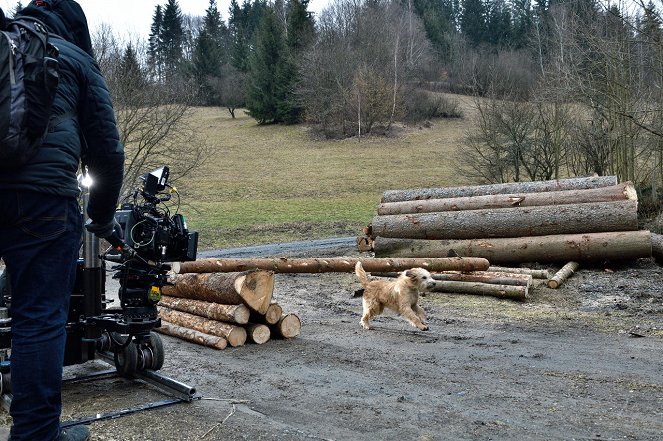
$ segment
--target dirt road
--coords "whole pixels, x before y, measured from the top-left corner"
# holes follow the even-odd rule
[[[290,341],[277,341],[216,351],[164,336],[167,358],[162,373],[197,387],[201,400],[91,424],[94,440],[553,440],[663,440],[663,270],[649,259],[616,266],[584,268],[557,291],[538,284],[526,303],[471,296],[429,294],[421,301],[430,318],[431,331],[420,332],[393,314],[377,318],[373,332],[359,328],[360,300],[349,298],[358,285],[352,274],[277,274],[274,298],[288,311],[298,313],[303,320],[302,335]],[[117,378],[65,386],[64,418],[73,418],[165,398],[151,387]],[[301,254],[307,256],[354,255],[352,247],[338,246]],[[103,367],[96,362],[67,370],[69,375]],[[7,426],[9,418],[3,413],[0,422]]]

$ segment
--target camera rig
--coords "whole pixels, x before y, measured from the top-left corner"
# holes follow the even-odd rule
[[[198,233],[188,229],[184,216],[176,212],[171,215],[169,205],[174,193],[177,197],[176,203],[179,210],[179,194],[168,183],[169,169],[165,166],[141,176],[142,183],[123,199],[114,217],[121,229],[116,228],[108,240],[110,247],[100,254],[100,240],[87,230],[83,232],[82,252],[76,264],[76,280],[71,296],[66,328],[67,332],[64,366],[79,364],[98,358],[114,363],[117,373],[128,378],[138,377],[158,386],[163,386],[190,401],[196,390],[156,373],[163,365],[165,356],[161,336],[152,330],[161,325],[157,304],[161,297],[161,288],[167,284],[167,273],[170,269],[169,262],[196,260]],[[10,394],[11,339],[10,316],[11,293],[7,284],[0,283],[0,294],[6,305],[0,305],[0,394]],[[112,265],[113,278],[119,280],[118,305],[106,297],[106,265]],[[82,179],[82,212],[86,215],[90,184]]]

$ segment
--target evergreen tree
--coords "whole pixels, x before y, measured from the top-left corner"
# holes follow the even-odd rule
[[[269,7],[265,12],[257,33],[255,43],[255,49],[252,53],[249,60],[250,72],[250,82],[247,99],[247,106],[250,116],[254,118],[261,124],[279,122],[278,105],[283,98],[282,93],[282,88],[277,87],[276,79],[283,76],[279,66],[284,48],[283,28],[279,22],[273,9]]]
[[[119,88],[118,101],[125,106],[130,106],[136,94],[142,90],[147,86],[147,82],[143,70],[139,65],[137,53],[132,44],[130,42],[126,48],[120,61],[118,69],[118,75],[123,86]]]
[[[509,8],[503,0],[494,0],[487,5],[489,9],[486,14],[487,18],[486,23],[485,33],[483,41],[496,46],[509,46],[512,42],[511,15]]]
[[[163,13],[161,5],[157,5],[153,16],[151,28],[148,41],[148,62],[150,67],[156,76],[158,80],[162,80],[163,66],[161,54],[160,38],[163,21]]]
[[[184,35],[182,14],[177,0],[168,0],[163,13],[163,18],[159,36],[159,51],[163,60],[166,79],[173,77],[175,75],[183,57],[183,49]]]
[[[486,35],[486,10],[482,0],[462,0],[462,12],[460,16],[460,28],[463,35],[475,46],[485,41]]]
[[[249,56],[254,45],[254,37],[260,24],[262,15],[268,8],[266,0],[256,0],[252,3],[247,0],[240,6],[236,0],[231,0],[229,11],[229,16],[228,25],[231,43],[231,60],[233,66],[238,70],[242,72],[248,72],[249,68]]]
[[[456,32],[457,12],[457,8],[452,0],[414,0],[414,12],[421,18],[427,37],[437,52],[443,59],[449,60],[451,48],[450,43],[450,37]]]
[[[211,0],[200,31],[195,43],[192,64],[193,74],[200,86],[200,90],[201,98],[208,104],[218,104],[218,97],[214,97],[215,93],[212,84],[216,84],[221,76],[221,70],[224,63],[224,43],[226,36],[227,30],[218,10],[216,4],[216,0]]]

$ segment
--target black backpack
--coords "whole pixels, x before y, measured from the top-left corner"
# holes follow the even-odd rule
[[[38,20],[28,17],[19,17],[9,22],[5,30],[0,31],[0,88],[0,169],[17,169],[29,161],[37,151],[48,131],[51,114],[51,109],[59,80],[58,61],[58,49],[49,42],[49,34],[45,25]]]

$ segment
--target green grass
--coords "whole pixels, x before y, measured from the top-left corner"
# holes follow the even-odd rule
[[[212,149],[203,166],[192,175],[177,184],[183,199],[188,205],[181,210],[186,214],[190,228],[200,231],[200,249],[361,234],[361,228],[369,223],[375,214],[382,192],[389,189],[459,185],[462,179],[455,175],[450,161],[470,124],[469,119],[439,120],[433,121],[432,127],[397,127],[394,136],[339,140],[319,140],[303,125],[287,126],[273,125],[261,126],[240,111],[234,121],[225,109],[213,108],[195,109],[192,117],[198,133]]]

